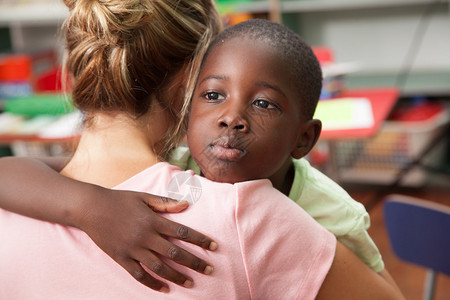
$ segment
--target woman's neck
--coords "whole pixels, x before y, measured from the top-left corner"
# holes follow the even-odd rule
[[[156,143],[161,137],[161,128],[152,128],[154,119],[146,118],[140,121],[132,120],[125,114],[97,114],[94,119],[91,125],[83,131],[79,144],[72,158],[66,167],[62,170],[61,174],[78,180],[95,184],[106,187],[113,187],[124,181],[132,176],[160,161],[155,153],[153,148]],[[148,121],[150,124],[141,124]],[[149,128],[153,129],[154,135]]]

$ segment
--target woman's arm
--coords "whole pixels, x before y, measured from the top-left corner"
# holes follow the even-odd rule
[[[385,267],[382,271],[378,272],[379,277],[380,276],[387,282],[396,289],[398,293],[402,294],[402,293],[396,282],[394,280],[390,274]]]
[[[165,237],[171,237],[189,242],[210,250],[215,250],[218,246],[212,239],[183,225],[168,220],[158,215],[155,211],[166,212],[180,212],[188,206],[188,202],[181,202],[148,194],[128,191],[112,190],[70,179],[57,173],[65,166],[64,159],[40,159],[9,157],[0,158],[0,208],[30,217],[78,228],[86,232],[100,248],[124,268],[137,280],[152,289],[166,291],[169,287],[143,270],[141,263],[158,275],[180,285],[187,287],[192,286],[192,279],[174,270],[160,260],[159,254],[199,272],[209,274],[213,269],[208,263],[196,257],[168,241]]]
[[[362,262],[355,254],[338,241],[336,248],[335,258],[328,274],[324,281],[316,299],[367,299],[373,300],[377,299],[384,300],[405,299],[393,281],[389,280],[377,273],[373,271]]]

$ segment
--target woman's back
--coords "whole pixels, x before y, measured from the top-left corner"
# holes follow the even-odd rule
[[[179,242],[186,249],[204,260],[212,262],[215,271],[209,276],[189,271],[195,283],[194,287],[189,289],[171,284],[169,294],[162,294],[149,289],[139,283],[97,247],[86,234],[76,229],[34,220],[3,211],[0,220],[5,221],[0,227],[4,236],[0,268],[8,271],[2,272],[0,296],[7,298],[24,297],[57,298],[63,294],[75,298],[103,297],[110,299],[129,299],[160,296],[165,299],[196,298],[259,299],[263,298],[314,299],[333,261],[336,242],[333,236],[317,224],[302,210],[291,201],[273,188],[268,180],[262,180],[232,185],[215,183],[193,175],[189,172],[182,172],[166,163],[158,163],[120,184],[117,188],[145,191],[163,195],[186,197],[193,202],[185,212],[178,214],[166,214],[165,216],[206,234],[215,236],[220,247],[212,253],[197,248],[187,243]],[[13,260],[9,255],[19,256],[17,252],[21,252],[22,261]],[[180,266],[167,261],[174,268],[180,270]],[[23,282],[27,282],[27,288],[23,289]]]

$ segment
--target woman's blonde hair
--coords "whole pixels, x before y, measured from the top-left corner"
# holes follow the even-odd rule
[[[170,126],[163,141],[162,157],[176,144],[184,133],[180,121],[186,112],[193,88],[201,57],[210,41],[222,28],[220,17],[212,0],[64,0],[71,13],[63,25],[66,48],[65,64],[66,71],[73,79],[71,91],[73,104],[88,116],[93,112],[125,112],[136,118],[147,113],[151,106],[151,99],[155,99],[170,112]],[[186,96],[182,111],[174,111],[173,98],[169,104],[160,100],[174,97],[158,97],[159,91],[170,83],[174,76],[187,64],[189,72]]]

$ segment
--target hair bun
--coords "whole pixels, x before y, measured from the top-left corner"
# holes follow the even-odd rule
[[[75,6],[76,0],[63,0],[64,4],[70,9],[68,10],[72,10]]]

